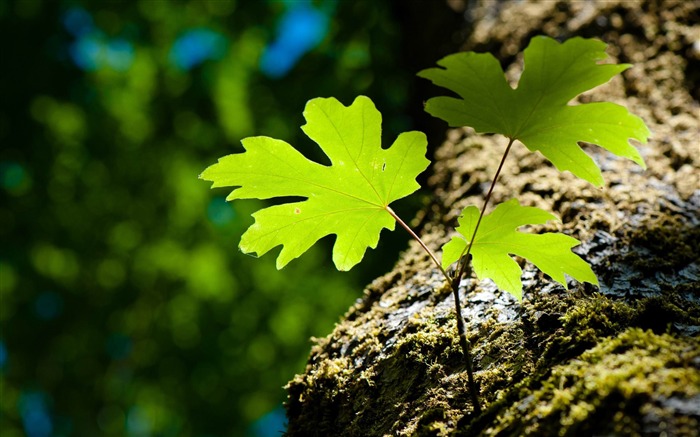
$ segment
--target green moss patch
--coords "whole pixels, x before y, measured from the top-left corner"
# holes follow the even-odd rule
[[[484,430],[484,435],[588,435],[592,434],[640,435],[642,431],[641,417],[654,422],[658,429],[686,431],[699,429],[700,410],[694,415],[677,415],[671,400],[698,404],[700,391],[700,344],[695,341],[680,340],[670,335],[661,335],[631,327],[618,335],[607,338],[569,362],[552,368],[550,376],[543,381],[533,382],[534,388],[524,388],[520,395],[521,402],[514,404],[500,413],[492,426]],[[668,435],[692,435],[672,433]],[[649,430],[649,423],[644,429]]]

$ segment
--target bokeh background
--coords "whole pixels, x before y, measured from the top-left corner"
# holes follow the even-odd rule
[[[384,116],[384,142],[387,146],[402,130],[426,130],[434,148],[445,128],[422,112],[423,85],[414,75],[457,47],[461,14],[441,1],[310,1],[136,0],[127,2],[2,0],[0,4],[0,236],[0,434],[4,437],[86,436],[277,435],[284,429],[284,384],[304,367],[312,336],[325,336],[370,280],[389,270],[408,240],[402,232],[384,233],[382,242],[353,273],[339,273],[330,262],[330,237],[279,273],[274,266],[275,253],[256,260],[237,251],[239,236],[253,222],[249,214],[264,204],[257,201],[224,202],[228,190],[212,190],[197,175],[220,156],[241,151],[240,138],[262,134],[286,140],[314,159],[322,159],[319,150],[299,129],[306,100],[333,95],[347,105],[360,93],[371,97]],[[397,207],[408,219],[422,206],[420,193]]]

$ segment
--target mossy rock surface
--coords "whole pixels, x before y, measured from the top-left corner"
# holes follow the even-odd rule
[[[697,1],[625,2],[516,2],[488,2],[469,13],[473,20],[464,49],[492,52],[505,63],[509,78],[517,78],[521,65],[516,57],[533,35],[544,34],[563,39],[575,36],[596,37],[610,43],[609,52],[617,61],[635,65],[612,82],[583,95],[579,101],[614,101],[643,117],[653,134],[649,144],[639,147],[648,165],[647,171],[592,146],[587,148],[604,170],[606,188],[598,189],[568,173],[560,174],[545,159],[519,145],[512,150],[492,199],[495,204],[517,196],[521,203],[551,210],[562,218],[562,223],[542,226],[534,230],[558,229],[583,241],[575,251],[591,263],[601,282],[600,288],[570,282],[568,291],[523,261],[524,300],[519,303],[487,281],[463,280],[461,295],[483,407],[482,415],[473,414],[464,362],[457,338],[453,298],[442,277],[416,244],[411,245],[392,272],[374,281],[328,337],[316,340],[305,371],[288,383],[289,436],[466,435],[560,436],[599,435],[697,435],[700,428],[700,103],[700,5]],[[437,152],[429,184],[435,196],[416,221],[426,242],[435,250],[451,237],[459,213],[467,204],[480,206],[507,142],[502,138],[476,135],[468,129],[453,129]]]

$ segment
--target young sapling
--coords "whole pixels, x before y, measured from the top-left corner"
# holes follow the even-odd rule
[[[296,196],[306,200],[267,207],[253,214],[255,221],[241,237],[241,251],[261,255],[281,244],[276,266],[280,269],[325,236],[334,234],[333,260],[338,270],[348,270],[360,262],[368,247],[376,248],[382,228],[393,230],[397,221],[423,248],[453,291],[460,345],[464,354],[474,411],[478,414],[481,410],[459,296],[459,282],[473,270],[480,280],[488,278],[520,300],[522,296],[521,269],[510,255],[523,256],[566,288],[566,276],[596,285],[598,281],[590,266],[570,249],[580,243],[572,237],[557,233],[529,234],[515,231],[522,226],[556,220],[556,216],[538,208],[521,206],[514,198],[497,206],[490,214],[484,214],[510,149],[518,140],[532,151],[539,151],[561,171],[567,170],[599,187],[604,183],[597,164],[580,148],[579,142],[593,143],[644,166],[643,158],[629,142],[629,138],[645,143],[650,133],[640,118],[629,113],[624,107],[611,103],[567,104],[581,93],[603,83],[630,67],[626,64],[604,64],[606,43],[592,39],[574,38],[562,43],[546,37],[534,37],[524,52],[524,69],[516,89],[510,87],[497,60],[491,54],[459,53],[438,60],[439,67],[421,71],[418,75],[455,92],[459,97],[436,97],[428,100],[425,110],[455,126],[470,126],[480,133],[498,133],[509,141],[481,208],[469,206],[462,213],[456,235],[442,247],[442,261],[392,209],[389,204],[418,190],[417,176],[428,167],[426,135],[414,131],[401,134],[389,149],[381,148],[381,115],[369,98],[360,96],[347,108],[334,98],[310,99],[304,111],[306,135],[315,141],[332,162],[329,167],[309,160],[284,141],[261,136],[242,139],[245,152],[225,156],[201,173],[200,178],[213,182],[212,187],[235,187],[226,200]],[[448,267],[457,262],[453,273]]]

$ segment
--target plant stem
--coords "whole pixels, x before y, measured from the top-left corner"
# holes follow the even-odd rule
[[[456,278],[461,278],[466,271],[467,265],[470,260],[470,252],[479,227],[490,199],[494,188],[503,166],[506,158],[515,140],[514,138],[510,138],[508,144],[489,188],[482,207],[475,227],[470,240],[459,259],[457,271],[455,275]]]
[[[467,371],[469,389],[475,413],[478,416],[481,412],[478,387],[475,385],[473,370],[473,362],[471,354],[471,346],[469,341],[466,336],[466,330],[462,314],[459,293],[460,276],[455,275],[450,282],[454,297],[459,339],[460,346],[463,352],[465,358]]]
[[[474,381],[473,366],[469,342],[466,335],[466,331],[459,294],[459,286],[461,279],[466,273],[470,274],[471,248],[474,242],[479,227],[491,197],[494,188],[507,157],[515,139],[511,137],[486,195],[475,227],[469,242],[460,256],[457,269],[453,278],[448,274],[437,259],[435,255],[410,227],[387,205],[385,209],[421,246],[440,270],[450,286],[454,295],[455,307],[460,346],[463,352],[466,363],[469,388],[474,410],[477,415],[481,413],[481,409],[477,386]]]
[[[477,223],[468,244],[459,258],[458,267],[450,283],[454,296],[458,330],[459,334],[459,341],[467,363],[468,384],[470,388],[470,392],[474,406],[474,410],[477,415],[481,413],[480,402],[478,396],[478,389],[474,381],[471,355],[469,342],[466,336],[466,332],[462,315],[459,294],[459,283],[466,272],[470,273],[470,267],[471,256],[470,252],[479,227],[492,194],[494,188],[504,164],[506,158],[514,142],[513,138],[510,139],[484,201]]]
[[[466,336],[466,331],[463,317],[462,316],[459,294],[459,288],[460,276],[450,277],[437,259],[435,255],[415,232],[388,206],[385,206],[387,211],[421,246],[440,270],[451,288],[455,299],[455,307],[459,340],[460,346],[463,352],[466,363],[469,388],[475,414],[480,414],[481,410],[477,387],[474,380],[472,360],[470,348],[470,344]]]

